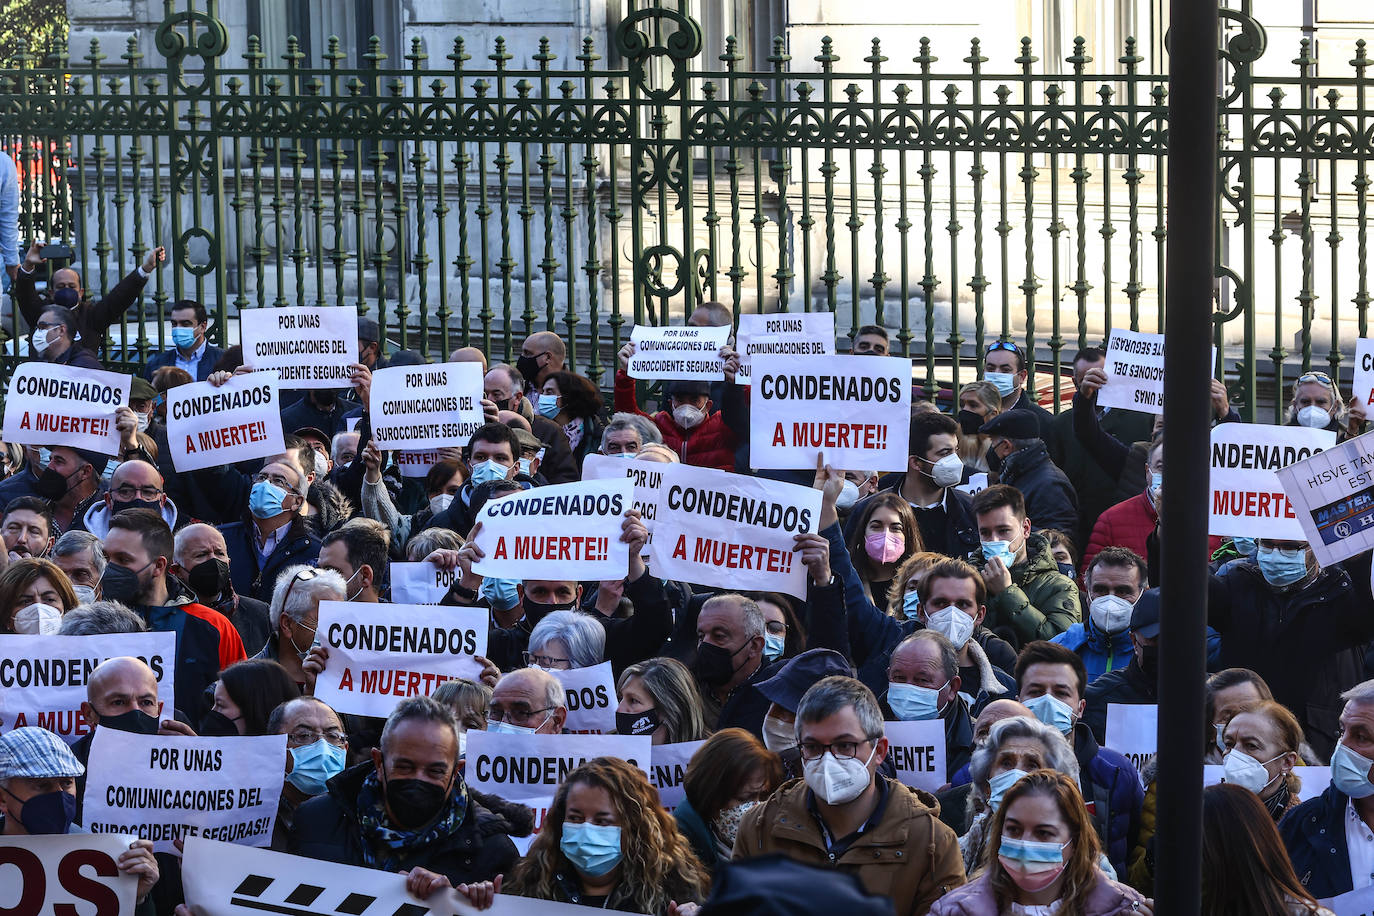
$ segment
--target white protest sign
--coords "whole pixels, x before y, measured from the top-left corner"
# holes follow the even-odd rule
[[[1277,477],[1295,513],[1301,532],[1297,537],[1308,541],[1320,565],[1325,567],[1374,548],[1374,436],[1364,434],[1294,463],[1279,470]]]
[[[87,685],[91,672],[107,659],[128,656],[139,658],[149,665],[158,681],[158,697],[169,719],[174,705],[175,634],[169,631],[81,636],[0,635],[0,732],[28,726],[47,728],[71,744],[91,731],[79,709],[87,697]]]
[[[636,349],[628,364],[627,375],[637,379],[659,379],[717,381],[724,378],[724,361],[718,353],[726,344],[731,332],[730,326],[712,327],[657,327],[637,324],[631,331],[631,342],[635,344]]]
[[[1361,338],[1356,340],[1356,351],[1352,390],[1354,396],[1367,408],[1374,404],[1374,339]]]
[[[473,658],[487,652],[488,616],[486,609],[398,604],[366,604],[337,601],[320,601],[317,631],[330,654],[327,666],[317,679],[314,695],[339,712],[385,718],[400,700],[417,695],[429,696],[445,681],[456,678],[478,679],[482,668]]]
[[[975,495],[985,489],[989,486],[989,475],[985,472],[971,474],[967,484],[956,485],[955,489],[966,493],[970,495]]]
[[[244,363],[256,369],[278,369],[280,385],[283,389],[348,388],[350,383],[349,366],[358,362],[357,310],[355,306],[256,308],[241,310],[239,317]]]
[[[1139,773],[1155,755],[1157,750],[1157,733],[1158,707],[1153,704],[1120,704],[1108,703],[1105,746],[1121,754],[1130,760]]]
[[[167,436],[173,464],[177,471],[183,472],[281,454],[285,450],[279,402],[278,378],[274,370],[236,375],[219,388],[206,382],[183,385],[167,390]]]
[[[645,556],[648,556],[657,517],[665,463],[634,458],[626,458],[588,453],[584,459],[582,480],[594,480],[628,478],[634,482],[633,501],[634,508],[640,512],[642,520],[649,533],[649,541],[645,546]]]
[[[572,770],[592,759],[604,756],[620,758],[640,768],[648,777],[653,743],[649,736],[589,735],[532,735],[469,731],[467,735],[464,777],[470,788],[534,808],[536,834],[542,825],[558,787]]]
[[[1299,778],[1301,786],[1296,795],[1299,801],[1307,801],[1324,793],[1331,783],[1331,768],[1327,766],[1296,766],[1293,771]],[[1205,765],[1203,777],[1204,787],[1224,782],[1224,765]]]
[[[485,423],[481,402],[483,394],[483,375],[480,364],[463,362],[386,368],[373,372],[370,400],[373,437],[380,448],[418,450],[467,444],[473,433]]]
[[[889,755],[894,761],[898,780],[908,786],[932,792],[947,784],[946,743],[943,720],[936,719],[928,721],[890,721],[884,723],[884,730],[889,742]]]
[[[455,572],[443,569],[431,563],[421,562],[391,562],[389,568],[391,599],[398,604],[429,605],[438,605],[450,589],[455,579]]]
[[[1306,539],[1301,523],[1277,475],[1280,469],[1334,446],[1336,433],[1328,430],[1244,423],[1222,423],[1213,428],[1211,435],[1210,514],[1208,533],[1212,535],[1297,540]]]
[[[736,375],[736,384],[746,385],[751,383],[751,366],[754,355],[782,355],[811,356],[835,353],[835,322],[833,312],[826,311],[805,313],[743,314],[739,315],[736,339],[736,349],[740,358],[740,367]]]
[[[118,873],[117,862],[135,837],[113,835],[99,836],[75,833],[63,835],[0,836],[0,912],[9,916],[38,916],[42,914],[95,914],[99,916],[133,916],[136,904],[138,875]]]
[[[623,515],[631,508],[634,486],[630,479],[621,479],[586,481],[541,487],[486,502],[476,519],[482,526],[474,541],[486,554],[472,566],[473,572],[484,577],[602,581],[624,578],[628,573],[629,545],[621,541]]]
[[[1330,898],[1317,901],[1337,916],[1371,916],[1374,912],[1374,886],[1367,886]]]
[[[87,450],[106,455],[118,455],[121,435],[115,428],[116,407],[128,405],[131,375],[31,361],[20,365],[11,377],[4,406],[3,439],[6,443],[47,446],[60,445],[70,448]]]
[[[130,834],[153,842],[156,853],[175,853],[173,840],[196,836],[246,845],[269,845],[286,767],[286,735],[216,738],[147,735],[97,728],[92,740],[83,803],[84,826],[93,833]]]
[[[1098,391],[1097,402],[1100,407],[1120,408],[1155,414],[1163,414],[1164,390],[1164,335],[1131,331],[1123,328],[1113,328],[1108,342],[1105,367],[1108,382]]]
[[[411,478],[424,478],[434,465],[442,459],[437,448],[417,451],[403,450],[397,450],[395,454],[395,463],[402,477]]]
[[[896,471],[904,470],[908,464],[911,389],[909,360],[895,357],[838,355],[840,356],[755,356],[750,401],[750,461],[755,468],[814,469],[820,452],[833,467]]]
[[[610,734],[616,731],[615,712],[618,702],[611,662],[607,661],[593,666],[566,670],[550,670],[551,674],[562,683],[565,690],[568,713],[564,728],[571,734]]]
[[[657,788],[661,805],[671,811],[685,800],[685,791],[684,784],[687,767],[692,757],[706,741],[702,740],[652,746],[650,781]]]
[[[650,563],[654,575],[680,581],[739,590],[779,591],[799,597],[806,596],[807,572],[795,550],[794,535],[815,531],[820,516],[821,492],[811,488],[704,468],[676,464],[666,466],[658,522],[660,534],[653,544]]]

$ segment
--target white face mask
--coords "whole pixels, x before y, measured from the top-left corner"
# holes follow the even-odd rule
[[[1224,778],[1226,782],[1242,786],[1258,795],[1279,776],[1270,777],[1265,765],[1284,756],[1280,754],[1267,761],[1261,762],[1241,751],[1233,749],[1224,757]]]
[[[844,511],[852,508],[859,498],[859,493],[857,485],[853,482],[849,480],[845,480],[841,490],[836,499],[835,508],[840,511]]]
[[[933,463],[931,469],[931,477],[937,486],[945,488],[959,484],[963,480],[964,464],[957,454],[950,454]]]
[[[437,494],[429,499],[429,506],[432,513],[436,515],[446,510],[450,505],[453,499],[453,494]]]
[[[706,416],[704,412],[690,404],[684,404],[676,407],[673,412],[673,419],[682,429],[690,430],[701,424]]]
[[[138,413],[136,416],[136,429],[140,432],[145,432],[150,424],[150,418],[148,414],[142,413]]]
[[[1116,595],[1103,595],[1093,599],[1089,605],[1090,618],[1095,627],[1108,635],[1115,635],[1129,628],[1133,604]]]
[[[31,635],[56,635],[60,627],[62,614],[60,609],[41,603],[34,603],[23,608],[16,612],[13,618],[13,628],[16,634]]]
[[[318,451],[314,453],[314,472],[317,479],[322,480],[328,475],[329,471],[327,457],[322,453]]]
[[[77,599],[77,605],[83,605],[91,603],[96,600],[96,593],[93,587],[82,585],[73,585],[73,590]]]
[[[1297,420],[1300,426],[1319,429],[1324,428],[1330,424],[1332,419],[1331,414],[1323,408],[1313,405],[1300,408],[1297,414]]]
[[[953,605],[948,606],[929,615],[926,624],[928,628],[947,637],[957,650],[963,648],[975,629],[975,619]]]
[[[795,730],[793,724],[784,722],[772,716],[766,716],[763,722],[762,737],[766,748],[775,753],[780,753],[796,746]]]
[[[838,759],[828,749],[818,758],[803,763],[806,785],[824,802],[831,805],[843,805],[859,797],[872,782],[872,775],[866,768],[876,752],[876,745],[864,762],[854,758]]]

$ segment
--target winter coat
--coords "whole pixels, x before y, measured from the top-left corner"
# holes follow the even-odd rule
[[[194,381],[206,381],[212,372],[214,367],[224,355],[225,350],[212,344],[207,340],[204,345],[204,349],[196,365],[196,370],[192,373]],[[151,356],[143,372],[144,378],[151,381],[153,375],[158,369],[175,366],[179,351],[174,347]]]
[[[1048,539],[1039,534],[1031,534],[1026,542],[1026,558],[1011,567],[1012,585],[999,594],[987,597],[985,625],[1016,648],[1032,640],[1051,639],[1080,620],[1080,609],[1077,588],[1073,581],[1061,573],[1051,554]]]
[[[1139,831],[1144,792],[1139,773],[1131,762],[1118,752],[1100,746],[1087,726],[1078,722],[1070,736],[1080,768],[1080,783],[1088,810],[1102,843],[1103,849],[1117,874],[1125,877],[1129,857]]]
[[[109,327],[120,319],[135,302],[146,286],[149,277],[136,268],[124,277],[99,301],[83,299],[73,309],[80,346],[88,350],[92,357],[104,343]],[[27,271],[20,267],[10,289],[10,296],[29,327],[35,327],[44,309],[52,304],[51,299],[41,296],[36,289],[36,271]],[[96,368],[105,368],[97,363]]]
[[[1078,497],[1080,524],[1075,536],[1078,544],[1086,544],[1099,516],[1117,501],[1114,497],[1121,476],[1109,473],[1083,445],[1075,434],[1075,421],[1079,411],[1085,410],[1093,416],[1087,418],[1103,431],[1123,442],[1132,443],[1148,439],[1152,430],[1154,416],[1136,411],[1113,408],[1098,417],[1094,403],[1082,403],[1081,397],[1075,395],[1074,406],[1056,415],[1050,425],[1050,431],[1044,438],[1051,459],[1073,483]]]
[[[1306,738],[1322,759],[1329,759],[1339,732],[1338,720],[1343,704],[1339,694],[1366,679],[1363,645],[1374,638],[1374,605],[1369,597],[1370,559],[1368,554],[1321,570],[1316,576],[1286,589],[1274,589],[1263,577],[1256,562],[1245,561],[1232,565],[1223,576],[1213,576],[1209,594],[1208,623],[1221,634],[1221,666],[1251,668],[1266,680],[1276,700],[1293,712],[1303,726]]]
[[[1067,477],[1050,459],[1043,441],[1014,452],[1004,461],[998,475],[998,482],[1015,487],[1024,495],[1027,515],[1036,530],[1049,528],[1068,533],[1077,532],[1078,520],[1077,495]]]
[[[955,834],[938,819],[939,805],[934,796],[880,776],[885,782],[887,795],[880,818],[837,858],[831,858],[819,824],[808,804],[809,790],[803,780],[791,780],[744,816],[735,843],[733,858],[738,860],[778,853],[807,865],[836,869],[856,876],[869,893],[890,898],[898,916],[919,916],[928,912],[935,901],[966,880]]]
[[[1103,674],[1123,667],[1130,662],[1134,652],[1129,628],[1113,636],[1104,633],[1093,624],[1090,616],[1085,614],[1083,622],[1072,625],[1069,629],[1050,640],[1075,652],[1082,658],[1087,672],[1087,680],[1090,685]]]
[[[1026,390],[1022,389],[1017,401],[1008,409],[1029,411],[1035,415],[1040,429],[1040,438],[1045,439],[1049,434],[1051,425],[1055,415],[1034,401]]]
[[[979,549],[980,540],[971,506],[972,496],[962,491],[950,488],[946,492],[944,508],[945,522],[939,540],[925,537],[925,528],[922,529],[924,548],[929,551],[938,552],[954,558],[962,558],[971,552]],[[866,504],[880,493],[893,492],[900,494],[906,476],[904,472],[883,477],[878,491],[860,500],[852,507],[845,521],[844,534],[846,540],[852,536],[866,508]],[[919,521],[921,513],[913,507]]]
[[[951,892],[936,902],[930,910],[930,916],[1002,916],[1005,911],[999,910],[988,874],[984,874],[968,884]],[[1127,886],[1112,880],[1099,871],[1097,885],[1090,893],[1083,911],[1084,916],[1119,916],[1139,911],[1144,900],[1139,893]]]
[[[171,632],[176,633],[176,655],[174,673],[174,694],[175,708],[185,712],[195,724],[209,707],[205,695],[206,688],[215,683],[223,669],[246,658],[242,640],[229,620],[216,611],[192,600],[188,592],[169,593],[167,604],[159,607],[134,605],[130,608],[143,619],[150,631]],[[174,587],[175,579],[168,582]]]
[[[235,592],[270,604],[276,580],[284,569],[295,564],[315,565],[318,558],[322,543],[309,529],[305,519],[296,515],[264,563],[259,564],[254,523],[249,519],[218,526],[225,540],[230,560],[231,579]]]
[[[338,488],[324,480],[317,480],[307,491],[307,503],[313,508],[311,514],[305,517],[306,526],[313,537],[321,540],[328,534],[342,525],[356,514],[355,507]]]
[[[690,801],[684,798],[673,810],[673,815],[680,833],[689,843],[700,861],[713,873],[729,860],[721,856],[710,826],[699,812],[695,810]]]
[[[1099,744],[1105,743],[1105,731],[1108,704],[1156,704],[1158,695],[1157,679],[1146,676],[1133,655],[1130,663],[1124,668],[1105,673],[1090,683],[1085,693],[1086,706],[1081,722],[1090,728],[1094,737]]]
[[[635,392],[635,382],[622,370],[618,370],[615,377],[614,390],[614,410],[633,413],[650,418],[659,429],[665,445],[676,452],[684,464],[734,471],[736,466],[735,451],[741,438],[735,430],[742,428],[737,420],[733,427],[727,423],[726,406],[739,398],[743,386],[729,385],[720,409],[711,413],[697,426],[691,430],[684,430],[673,418],[671,412],[664,410],[652,415],[646,413],[639,408]]]
[[[1085,549],[1080,567],[1085,573],[1098,553],[1106,547],[1123,547],[1131,550],[1143,559],[1148,555],[1147,538],[1155,530],[1158,520],[1158,513],[1148,493],[1143,491],[1130,499],[1112,506],[1102,513],[1092,531]]]
[[[1308,892],[1318,899],[1328,899],[1354,890],[1345,827],[1349,797],[1331,785],[1319,796],[1306,801],[1287,813],[1279,823],[1279,831],[1296,875]]]

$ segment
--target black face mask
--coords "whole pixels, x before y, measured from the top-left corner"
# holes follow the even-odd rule
[[[541,369],[539,358],[521,355],[518,359],[516,365],[516,369],[529,385],[536,384],[537,376]]]
[[[35,485],[35,489],[39,496],[51,502],[57,501],[66,495],[70,488],[69,477],[51,468],[45,468],[39,476]]]
[[[1141,647],[1139,665],[1142,672],[1153,681],[1157,681],[1159,672],[1158,646],[1153,645],[1146,645]]]
[[[997,473],[1002,469],[1003,464],[1003,460],[997,452],[993,448],[989,448],[986,454],[986,459],[990,472]]]
[[[136,499],[126,502],[112,501],[111,508],[111,516],[127,509],[149,509],[161,516],[163,506],[161,502],[156,500],[148,500]]]
[[[202,737],[236,737],[240,735],[234,720],[215,710],[211,709],[205,713],[201,720],[198,735]]]
[[[142,589],[137,573],[125,567],[110,562],[102,575],[100,582],[102,597],[107,600],[116,601],[131,607],[137,605]]]
[[[101,716],[97,723],[99,727],[135,734],[153,735],[157,733],[160,723],[158,718],[150,715],[137,708],[116,716]]]
[[[511,398],[507,398],[495,400],[493,402],[500,411],[511,410]]]
[[[398,827],[407,830],[416,830],[434,820],[441,811],[449,793],[447,788],[420,779],[387,779],[385,787],[386,802],[392,818]]]
[[[616,732],[620,735],[633,735],[637,736],[650,735],[660,727],[661,723],[658,713],[655,708],[638,713],[616,713]]]
[[[744,647],[734,652],[712,644],[699,642],[692,668],[692,672],[700,682],[709,687],[718,687],[728,682],[737,669],[733,659]]]
[[[225,595],[231,590],[230,567],[225,561],[217,557],[212,557],[191,568],[187,573],[187,584],[198,596],[213,598]]]
[[[550,613],[561,610],[576,610],[576,603],[566,607],[551,603],[537,602],[526,596],[522,600],[522,607],[524,614],[524,618],[531,626],[536,624]]]
[[[321,409],[331,410],[336,405],[340,392],[336,389],[314,389],[311,395],[314,404]]]
[[[981,416],[969,410],[962,409],[957,412],[956,418],[960,425],[961,431],[968,436],[975,436],[985,421]]]

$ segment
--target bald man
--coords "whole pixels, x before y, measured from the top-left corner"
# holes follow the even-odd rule
[[[72,751],[84,765],[88,760],[91,743],[96,726],[137,734],[147,734],[195,736],[189,726],[176,720],[173,715],[163,716],[164,704],[159,699],[157,674],[175,663],[175,658],[155,656],[149,660],[156,670],[140,659],[126,656],[111,658],[95,668],[87,678],[87,699],[81,705],[81,713],[90,731],[72,745]]]
[[[194,523],[175,533],[173,562],[168,571],[189,588],[199,603],[218,611],[230,620],[243,642],[246,654],[251,658],[263,650],[272,631],[268,603],[236,593],[230,575],[228,550],[224,536],[216,527],[202,523]]]
[[[502,675],[493,691],[489,705],[488,730],[497,732],[510,731],[510,726],[517,730],[532,729],[535,734],[562,734],[567,715],[566,696],[561,682],[547,671],[535,668],[522,668]]]
[[[176,530],[179,520],[179,513],[175,503],[166,495],[163,476],[156,467],[142,460],[129,460],[118,465],[112,475],[109,486],[102,499],[91,505],[73,529],[88,531],[103,540],[108,532],[110,520],[117,512],[133,508],[146,508],[156,510],[172,529]]]
[[[455,350],[449,355],[449,362],[472,362],[480,364],[484,375],[487,370],[487,360],[486,356],[479,348],[473,347],[463,347]]]
[[[1004,719],[1020,716],[1034,718],[1034,714],[1028,707],[1016,700],[1008,699],[1000,699],[989,702],[977,718],[974,724],[974,738],[975,744],[981,744],[986,740],[991,728],[995,723]]]
[[[520,356],[515,366],[527,384],[527,393],[538,392],[549,375],[555,372],[563,371],[566,357],[566,346],[558,335],[550,331],[541,331],[528,336],[522,344]]]

